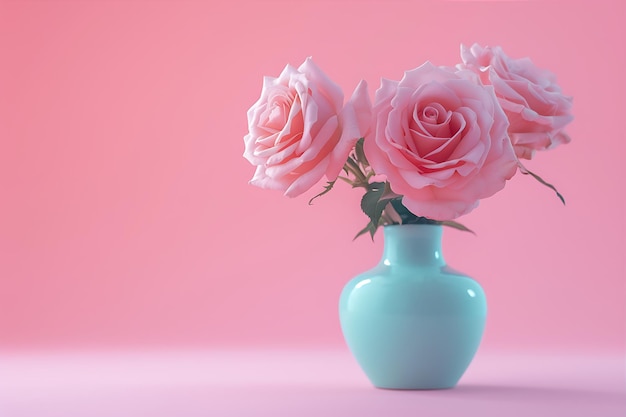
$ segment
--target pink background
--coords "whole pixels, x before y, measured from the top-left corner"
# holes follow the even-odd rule
[[[527,177],[516,176],[502,192],[462,219],[479,237],[447,229],[444,249],[448,262],[478,279],[487,292],[490,310],[483,350],[623,351],[626,343],[624,162],[626,147],[623,130],[626,56],[623,51],[625,6],[623,2],[423,3],[407,1],[284,1],[270,2],[114,2],[0,2],[0,192],[0,349],[277,346],[344,347],[336,314],[339,292],[347,280],[379,260],[383,235],[373,244],[366,238],[350,241],[366,220],[358,207],[359,193],[342,186],[312,206],[306,204],[313,192],[294,200],[246,185],[254,170],[242,157],[247,110],[260,94],[262,75],[277,75],[287,62],[297,66],[309,55],[349,94],[361,78],[368,80],[372,96],[381,76],[398,80],[404,71],[429,60],[440,65],[456,64],[460,42],[500,45],[513,57],[531,56],[538,65],[555,71],[565,92],[574,97],[575,120],[568,129],[573,143],[539,155],[527,166],[558,186],[568,201],[564,208],[551,192]]]

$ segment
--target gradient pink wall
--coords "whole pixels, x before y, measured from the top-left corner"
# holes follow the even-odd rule
[[[575,121],[568,130],[574,141],[568,145],[537,156],[528,166],[557,185],[568,201],[567,207],[529,177],[516,176],[505,189],[463,220],[479,237],[451,230],[445,232],[446,257],[453,266],[475,276],[485,287],[491,308],[483,349],[625,349],[625,276],[624,133],[625,55],[621,44],[626,37],[624,2],[422,3],[407,1],[284,1],[270,2],[103,2],[0,2],[0,192],[0,348],[282,345],[343,346],[336,312],[339,293],[346,280],[378,261],[383,236],[373,244],[366,238],[350,242],[365,220],[358,207],[359,194],[344,187],[308,207],[308,195],[294,200],[246,185],[254,170],[242,157],[247,108],[259,97],[262,75],[277,75],[287,62],[298,66],[309,55],[349,93],[362,77],[369,81],[372,95],[381,77],[396,78],[427,60],[444,66],[458,62],[459,43],[500,44],[513,57],[531,56],[537,64],[555,71],[565,92],[574,96]]]

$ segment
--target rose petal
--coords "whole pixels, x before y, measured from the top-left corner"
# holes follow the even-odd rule
[[[324,87],[325,97],[333,105],[333,109],[338,113],[343,106],[344,97],[341,88],[328,77],[313,61],[311,57],[308,57],[305,61],[299,68],[298,70],[305,74],[308,80],[314,85],[319,85]]]
[[[348,156],[354,147],[357,140],[362,137],[366,136],[369,130],[371,121],[371,104],[366,82],[362,80],[357,86],[350,99],[344,107],[339,117],[342,128],[342,133],[339,141],[331,153],[328,167],[325,175],[329,181],[335,181],[347,160]]]
[[[321,161],[311,169],[298,177],[287,189],[284,194],[288,197],[296,197],[309,189],[319,181],[323,176],[328,166],[330,157],[327,157]]]

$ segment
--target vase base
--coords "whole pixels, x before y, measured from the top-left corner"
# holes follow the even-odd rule
[[[374,387],[378,389],[396,391],[423,391],[446,390],[456,388],[456,384],[452,385],[430,386],[431,385],[408,386],[381,386],[374,384]]]

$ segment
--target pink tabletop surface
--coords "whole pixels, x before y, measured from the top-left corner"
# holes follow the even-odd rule
[[[540,355],[479,353],[456,389],[435,391],[397,391],[376,389],[371,386],[347,351],[272,350],[268,351],[186,351],[116,352],[5,353],[0,356],[0,415],[4,417],[93,416],[400,416],[575,416],[626,417],[625,361],[622,355]]]

